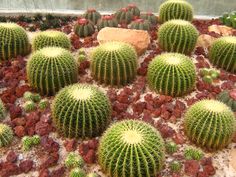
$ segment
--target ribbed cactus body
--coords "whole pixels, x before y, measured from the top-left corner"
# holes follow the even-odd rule
[[[70,39],[67,36],[67,35],[62,32],[50,30],[42,32],[41,32],[37,34],[33,41],[32,47],[34,51],[41,49],[45,47],[61,47],[66,49],[70,49],[71,47]]]
[[[0,148],[6,146],[10,144],[13,138],[13,132],[11,128],[11,127],[8,126],[8,125],[0,123]]]
[[[77,23],[78,24],[75,24],[74,30],[75,34],[76,34],[80,37],[87,37],[92,35],[93,33],[94,35],[95,29],[92,23],[88,20],[84,18],[80,19],[79,19]]]
[[[189,138],[192,141],[198,145],[206,148],[209,150],[217,150],[223,148],[228,145],[231,141],[235,133],[236,127],[236,123],[235,119],[234,114],[227,105],[221,102],[214,100],[201,100],[190,107],[185,115],[184,126],[186,134]]]
[[[156,57],[149,65],[148,68],[147,78],[149,87],[155,91],[159,92],[161,94],[173,96],[180,96],[184,95],[192,90],[195,86],[196,79],[196,75],[195,66],[192,60],[188,57],[182,54],[174,53],[166,53]]]
[[[138,19],[134,21],[130,24],[130,29],[144,30],[149,31],[151,26],[150,22],[148,20]]]
[[[236,37],[234,36],[228,36],[226,37],[222,37],[213,42],[212,46],[211,46],[209,54],[209,58],[212,63],[218,67],[226,70],[227,71],[234,73],[236,73]]]
[[[110,120],[111,112],[111,106],[109,101],[105,94],[96,88],[92,86],[81,84],[74,84],[63,89],[57,94],[53,102],[52,106],[52,110],[53,122],[55,123],[57,130],[67,137],[76,137],[74,138],[83,137],[81,138],[90,137],[95,137],[100,135],[106,128]]]
[[[129,44],[121,42],[108,42],[101,45],[94,49],[91,56],[91,73],[94,79],[95,79],[102,83],[110,85],[114,85],[118,86],[125,85],[133,81],[136,75],[137,63],[137,55],[135,49]]]
[[[163,23],[169,20],[176,19],[180,19],[188,21],[192,21],[193,17],[193,10],[192,5],[187,2],[188,1],[182,0],[168,0],[161,4],[161,5],[159,9],[159,20],[162,24]]]
[[[6,115],[6,110],[4,105],[1,99],[0,100],[0,120],[1,120],[5,119]]]
[[[12,23],[0,23],[0,35],[1,39],[0,52],[0,61],[8,60],[17,56],[20,55],[24,56],[30,52],[30,46],[28,37],[25,30],[23,28],[16,24]]]
[[[140,17],[141,19],[148,20],[151,24],[152,25],[157,25],[158,21],[157,22],[157,17],[152,13],[148,13],[144,14],[141,14]]]
[[[36,90],[42,94],[47,95],[53,95],[58,91],[65,86],[76,82],[77,80],[77,64],[72,55],[68,50],[62,48],[54,47],[47,47],[42,49],[35,52],[27,63],[27,76],[29,84]]]
[[[182,20],[170,20],[162,25],[159,29],[158,34],[158,39],[160,47],[164,50],[168,52],[174,52],[186,54],[192,54],[190,53],[194,50],[198,37],[198,32],[196,28],[190,23],[186,21]]]
[[[100,165],[104,171],[108,176],[115,177],[154,177],[160,172],[163,166],[164,160],[164,144],[159,132],[150,125],[146,123],[140,121],[130,120],[125,120],[114,124],[104,133],[100,141],[100,144],[98,150],[98,161]]]
[[[98,21],[101,17],[101,14],[94,9],[88,9],[83,16],[85,18],[88,20],[91,20],[89,21],[93,22],[94,25],[96,25]]]
[[[118,27],[118,23],[116,19],[112,16],[104,16],[101,18],[102,19],[98,21],[97,26],[98,30],[100,30],[105,27]]]
[[[233,90],[225,90],[221,92],[221,93],[217,95],[217,100],[218,100],[224,103],[228,106],[235,112],[236,112],[236,89],[231,89]]]
[[[128,8],[123,8],[121,9],[115,13],[115,18],[117,19],[118,23],[123,24],[129,24],[132,20],[133,16],[131,12],[130,12]]]
[[[135,17],[140,16],[140,11],[138,7],[134,4],[129,4],[128,7],[127,7],[130,12],[131,12],[132,16],[137,16]]]

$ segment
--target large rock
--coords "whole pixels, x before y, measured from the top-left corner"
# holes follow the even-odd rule
[[[141,30],[128,29],[116,28],[106,27],[99,31],[98,36],[97,34],[97,39],[100,44],[110,41],[119,41],[128,43],[134,46],[138,54],[138,55],[142,55],[146,50],[150,42],[150,37],[148,33],[148,32]]]

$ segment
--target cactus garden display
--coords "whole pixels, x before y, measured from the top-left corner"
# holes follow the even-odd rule
[[[225,90],[218,94],[217,96],[217,100],[218,100],[224,103],[232,109],[232,111],[236,112],[236,89],[231,89],[233,90]]]
[[[1,120],[5,119],[6,115],[6,110],[4,104],[0,98],[0,120]]]
[[[119,10],[115,13],[115,18],[116,18],[119,24],[129,24],[132,20],[133,16],[131,12],[128,8],[123,8]]]
[[[157,18],[153,13],[149,12],[145,14],[141,14],[140,17],[142,19],[147,20],[152,24],[150,25],[155,25],[153,26],[157,25],[158,21]]]
[[[147,20],[139,19],[137,19],[130,24],[130,29],[144,30],[149,31],[151,26],[150,22]]]
[[[97,26],[98,30],[100,30],[105,27],[118,27],[118,23],[116,19],[112,16],[111,15],[108,15],[104,16],[98,21]]]
[[[84,18],[80,18],[82,19],[79,19],[77,23],[75,25],[74,30],[75,34],[79,36],[80,37],[87,37],[93,35],[95,31],[94,25],[88,20]]]
[[[11,127],[8,126],[8,125],[1,123],[0,124],[0,148],[6,146],[7,146],[12,142],[13,138],[13,131],[12,131]]]
[[[83,16],[85,18],[88,20],[91,20],[89,21],[93,22],[94,25],[96,25],[98,21],[101,17],[101,14],[100,13],[95,10],[97,9],[88,9]]]
[[[234,11],[230,13],[224,13],[220,18],[221,23],[223,23],[225,25],[233,28],[236,29],[236,11]]]

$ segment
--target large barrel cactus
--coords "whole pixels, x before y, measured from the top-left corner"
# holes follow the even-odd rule
[[[91,21],[91,23],[92,21],[95,26],[100,18],[101,18],[101,14],[100,13],[95,10],[97,9],[90,8],[92,9],[88,9],[84,14],[83,17],[86,18],[86,19]]]
[[[77,80],[77,64],[72,55],[68,50],[62,48],[56,47],[46,47],[44,48],[39,50],[34,53],[28,61],[27,64],[27,77],[30,85],[35,89],[42,94],[47,95],[53,95],[58,91],[65,86],[76,82]]]
[[[184,0],[168,0],[161,4],[161,5],[159,9],[159,20],[162,24],[163,23],[169,20],[176,19],[180,19],[188,21],[192,21],[193,17],[193,9],[191,4]]]
[[[235,133],[236,127],[236,123],[235,118],[233,113],[228,106],[221,102],[214,100],[201,100],[190,107],[185,115],[184,125],[185,131],[190,140],[202,147],[204,147],[210,150],[216,150],[221,149],[228,145],[231,141]]]
[[[1,40],[0,51],[0,61],[8,60],[13,58],[19,55],[23,55],[21,56],[27,55],[30,51],[30,46],[28,37],[25,30],[21,27],[18,25],[14,23],[0,23],[0,36]]]
[[[222,37],[213,42],[213,43],[210,49],[209,56],[210,61],[215,65],[220,68],[222,68],[230,72],[235,73],[236,73],[236,37],[234,36],[228,36],[226,37]]]
[[[57,47],[61,47],[66,49],[70,49],[71,45],[70,40],[67,36],[67,35],[59,31],[48,30],[48,31],[41,32],[37,34],[33,41],[32,47],[34,51],[37,50],[41,49],[45,47],[49,47],[52,46]]]
[[[12,142],[13,136],[13,132],[11,128],[11,127],[8,126],[8,125],[0,123],[0,148],[8,145]]]
[[[135,120],[123,120],[125,121],[118,122],[112,125],[102,136],[98,150],[98,159],[99,163],[104,171],[108,176],[115,177],[155,177],[162,168],[164,163],[164,144],[162,139],[158,131],[153,127],[147,123]]]
[[[89,137],[95,137],[100,135],[106,128],[109,123],[111,114],[111,106],[109,100],[105,94],[96,88],[96,87],[84,84],[75,84],[66,87],[59,92],[56,96],[53,102],[52,107],[52,112],[53,122],[55,123],[57,130],[65,136],[70,138],[75,137],[75,138],[82,137],[82,138]]]
[[[88,20],[84,18],[80,19],[79,19],[77,23],[78,24],[75,24],[74,30],[75,34],[79,36],[80,37],[87,37],[92,35],[93,33],[94,35],[95,30],[94,26],[91,21]]]
[[[166,53],[156,57],[149,65],[148,68],[147,78],[148,82],[150,88],[160,93],[161,94],[173,96],[180,96],[184,95],[189,92],[195,87],[196,75],[195,66],[192,60],[188,57],[182,54],[174,53]]]
[[[158,34],[158,38],[160,47],[164,50],[168,52],[174,52],[186,54],[190,54],[194,49],[198,38],[198,32],[196,28],[193,25],[187,21],[181,20],[170,20],[162,25],[159,29]]]
[[[228,106],[235,112],[236,112],[236,89],[231,89],[233,90],[225,90],[218,94],[217,96],[217,100],[218,100],[224,103]]]
[[[123,8],[119,10],[115,13],[116,20],[117,18],[118,23],[123,24],[129,24],[132,20],[133,16],[129,9],[127,8]]]
[[[103,83],[110,85],[115,85],[119,86],[124,85],[133,81],[136,75],[137,63],[137,55],[135,50],[134,47],[129,44],[121,42],[108,42],[101,45],[94,49],[91,56],[91,73],[94,78],[100,82]]]
[[[3,120],[5,118],[6,114],[6,110],[4,105],[1,99],[0,100],[0,120]]]
[[[112,16],[107,15],[105,16],[104,16],[98,21],[97,26],[98,30],[100,30],[105,27],[118,27],[118,23],[116,19]]]

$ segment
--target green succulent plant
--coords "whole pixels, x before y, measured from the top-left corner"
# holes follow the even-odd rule
[[[33,93],[32,93],[28,91],[26,91],[23,96],[24,100],[27,101],[33,101]]]
[[[184,20],[189,21],[191,22],[193,18],[193,8],[191,4],[184,0],[168,0],[161,4],[161,5],[159,9],[159,20],[162,24],[163,23],[170,20],[175,19],[180,19]]]
[[[0,98],[0,120],[1,120],[5,119],[6,115],[6,110],[4,104]]]
[[[84,165],[84,161],[82,157],[80,155],[73,152],[70,152],[66,158],[65,161],[65,166],[68,168],[75,168],[77,167],[82,168]]]
[[[85,176],[87,177],[99,177],[99,175],[95,173],[90,173]]]
[[[184,150],[184,155],[185,159],[190,160],[200,160],[202,159],[204,154],[203,153],[200,149],[192,148],[193,147],[189,147]]]
[[[38,105],[39,109],[43,110],[47,108],[49,106],[49,102],[48,99],[45,98],[45,99],[40,100],[39,104]]]
[[[233,110],[232,111],[236,112],[236,89],[231,89],[233,90],[225,90],[218,94],[217,96],[217,100],[218,100],[224,103],[229,107]]]
[[[95,29],[92,23],[93,22],[91,22],[88,20],[84,18],[82,18],[78,20],[77,24],[75,24],[74,30],[75,34],[82,38],[85,37],[91,36],[93,33],[94,35]]]
[[[31,140],[32,138],[32,144],[34,145],[38,145],[40,143],[41,139],[39,135],[36,135],[32,136]]]
[[[31,137],[29,136],[24,136],[21,141],[22,141],[22,147],[24,151],[28,151],[34,146],[39,144],[40,142],[40,137],[39,135],[35,135]]]
[[[234,12],[228,13],[227,12],[223,14],[220,18],[220,20],[223,24],[227,26],[232,27],[235,29],[236,29],[236,11],[232,11]]]
[[[41,100],[41,96],[38,94],[33,94],[33,101],[35,102],[39,102]]]
[[[27,78],[31,86],[36,90],[42,94],[47,95],[54,95],[58,91],[65,86],[77,82],[77,64],[72,55],[68,50],[62,48],[54,47],[48,47],[37,51],[31,56],[30,60],[28,60],[26,70],[27,68]]]
[[[148,20],[138,19],[134,21],[130,24],[130,29],[144,30],[149,31],[151,26],[150,22]]]
[[[76,168],[72,169],[70,173],[70,177],[86,177],[86,174],[84,170],[80,168]]]
[[[30,112],[35,110],[36,108],[36,104],[32,101],[27,101],[23,104],[23,108],[25,112]]]
[[[212,84],[213,80],[211,76],[207,75],[202,78],[204,82],[209,83],[207,84]]]
[[[14,23],[0,23],[0,34],[1,38],[0,53],[0,62],[2,61],[9,60],[13,58],[18,56],[19,55],[23,55],[21,56],[27,55],[30,51],[30,46],[28,37],[26,31],[20,26]]]
[[[95,10],[97,9],[89,9],[84,13],[83,17],[86,18],[86,19],[91,21],[91,23],[92,21],[94,25],[96,25],[98,21],[101,17],[101,14],[100,13]]]
[[[149,87],[155,91],[159,92],[161,94],[173,96],[180,96],[184,95],[194,89],[196,80],[196,75],[195,66],[192,60],[188,57],[182,54],[174,53],[164,53],[166,54],[159,55],[155,58],[151,62],[148,67],[147,78]]]
[[[184,124],[185,132],[189,139],[197,145],[205,148],[209,150],[216,150],[221,149],[228,145],[231,141],[235,133],[236,127],[236,123],[235,119],[234,114],[227,105],[223,103],[216,100],[201,100],[190,107],[185,115]]]
[[[229,72],[236,73],[236,37],[234,36],[224,36],[226,37],[217,38],[219,39],[215,40],[210,48],[209,54],[209,58],[212,63],[216,66],[220,68],[224,69]]]
[[[84,55],[80,55],[82,54],[78,55],[77,60],[78,65],[82,62],[86,60],[86,56]]]
[[[80,48],[78,52],[79,55],[86,55],[85,49],[84,48]]]
[[[179,161],[172,161],[170,164],[170,170],[175,173],[177,173],[181,171],[182,165]]]
[[[172,154],[176,152],[177,152],[177,147],[176,143],[172,141],[168,141],[165,146],[167,154],[168,152],[168,154]]]
[[[106,15],[107,16],[103,16],[98,22],[97,27],[99,31],[103,28],[108,27],[118,27],[118,23],[116,19],[112,16]]]
[[[61,132],[64,136],[69,137],[83,137],[81,138],[99,136],[105,130],[107,126],[110,121],[111,111],[111,105],[106,95],[95,87],[90,85],[82,84],[74,84],[63,89],[57,94],[53,102],[52,107],[52,114],[53,120],[59,132]]]
[[[156,16],[152,13],[149,12],[145,14],[141,14],[140,17],[141,19],[148,20],[151,24],[152,25],[157,25],[158,21]]]
[[[1,123],[0,124],[0,148],[3,147],[4,147],[8,145],[12,142],[13,138],[13,133],[12,128],[5,124]]]
[[[158,31],[158,39],[160,47],[164,50],[168,52],[174,52],[186,54],[191,54],[191,53],[194,49],[197,42],[198,36],[199,34],[196,28],[190,22],[182,20],[171,20],[161,25]]]
[[[129,24],[132,20],[133,16],[129,9],[127,8],[123,8],[119,10],[115,13],[115,18],[116,18],[119,24]]]
[[[49,31],[44,31],[37,34],[33,40],[33,42],[32,47],[34,51],[41,49],[45,47],[61,47],[69,50],[71,48],[71,44],[70,40],[67,36],[67,35],[62,32],[58,31],[48,30]]]
[[[98,150],[98,161],[100,165],[104,171],[108,176],[115,177],[131,177],[136,176],[143,177],[152,176],[156,176],[158,172],[162,169],[164,161],[164,143],[158,131],[150,125],[144,122],[135,120],[125,120],[113,124],[103,135],[101,138]]]
[[[130,12],[131,12],[132,16],[140,16],[140,11],[138,7],[134,4],[128,4],[128,7],[127,7]]]
[[[134,47],[129,44],[121,42],[109,42],[102,44],[94,49],[91,56],[91,73],[94,79],[99,81],[100,82],[105,84],[114,86],[114,85],[118,86],[125,85],[129,83],[134,80],[136,76],[137,64],[137,55],[135,50]]]

